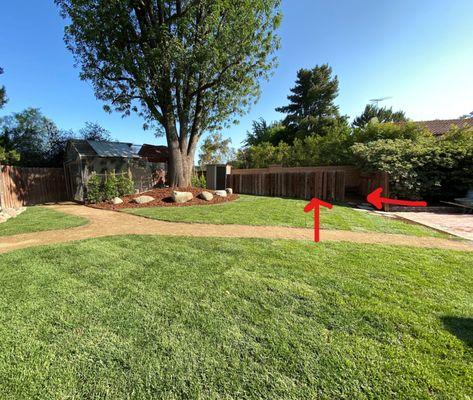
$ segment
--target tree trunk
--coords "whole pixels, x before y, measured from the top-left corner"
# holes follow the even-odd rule
[[[177,140],[168,141],[169,159],[168,180],[171,187],[181,187],[183,188],[191,186],[191,181],[194,164],[195,146],[189,146],[182,150],[179,145],[179,141]]]

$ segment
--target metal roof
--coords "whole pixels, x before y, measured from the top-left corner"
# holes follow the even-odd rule
[[[89,145],[90,145],[99,157],[109,157],[132,158],[139,158],[139,157],[131,143],[114,142],[96,141],[88,140]]]
[[[76,149],[80,156],[94,157],[95,156],[107,158],[107,157],[130,158],[139,158],[140,145],[134,145],[130,143],[84,140],[74,139],[68,142]]]

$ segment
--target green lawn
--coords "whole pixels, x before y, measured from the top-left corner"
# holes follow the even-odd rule
[[[436,398],[467,399],[473,397],[473,253],[340,243],[313,244],[308,242],[235,239],[123,236],[21,250],[0,256],[0,399],[156,399],[312,399],[429,399]]]
[[[24,233],[36,232],[70,228],[85,225],[88,221],[87,219],[62,213],[57,211],[42,207],[28,207],[27,210],[15,218],[10,219],[4,223],[0,224],[0,236],[6,236]]]
[[[172,207],[138,208],[124,210],[127,212],[159,220],[222,224],[265,225],[271,225],[313,228],[313,214],[304,213],[303,208],[309,202],[302,200],[297,200],[266,197],[248,196],[242,195],[237,201],[217,205],[207,206]],[[403,221],[364,212],[347,207],[335,206],[330,210],[322,208],[321,215],[321,227],[327,229],[335,229],[355,231],[370,231],[386,233],[395,233],[418,236],[451,237],[420,225],[407,223]]]

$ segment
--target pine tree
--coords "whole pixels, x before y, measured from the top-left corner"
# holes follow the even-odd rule
[[[276,111],[288,114],[282,122],[292,134],[295,137],[301,138],[313,135],[324,135],[328,133],[331,128],[341,122],[345,122],[346,118],[340,116],[338,106],[334,105],[334,101],[338,95],[338,76],[332,77],[332,69],[327,63],[312,69],[300,69],[297,74],[297,78],[295,86],[291,90],[292,94],[287,97],[291,104],[286,106],[277,108]]]

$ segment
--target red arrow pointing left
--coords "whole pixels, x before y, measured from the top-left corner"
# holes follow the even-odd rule
[[[304,212],[309,212],[313,210],[314,210],[314,241],[319,243],[320,239],[320,206],[327,207],[325,208],[332,209],[333,205],[329,203],[323,201],[316,198],[314,198],[304,207]]]

